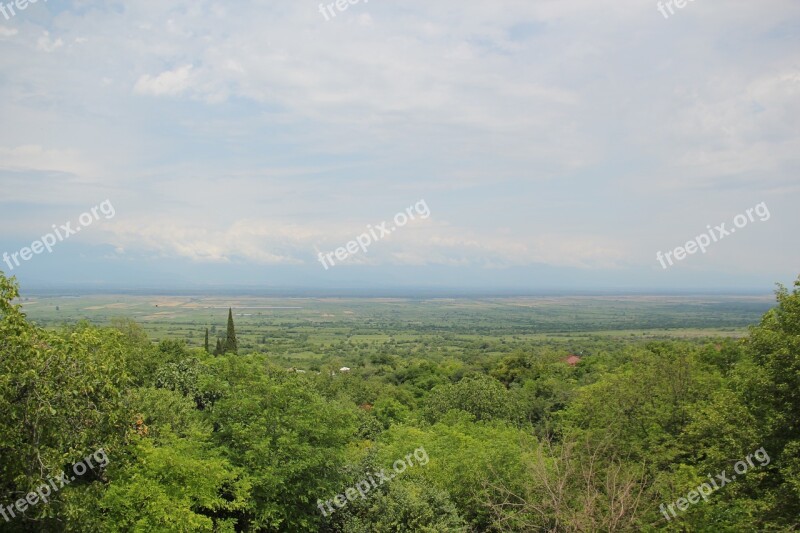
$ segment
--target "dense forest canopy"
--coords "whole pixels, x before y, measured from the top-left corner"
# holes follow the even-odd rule
[[[343,369],[332,363],[309,371],[289,371],[268,353],[248,353],[238,345],[231,312],[224,341],[194,349],[177,339],[152,342],[138,323],[122,318],[103,328],[84,322],[47,330],[32,323],[21,310],[16,281],[0,277],[0,531],[328,531],[332,532],[459,531],[792,531],[800,527],[800,288],[777,290],[777,303],[742,340],[621,342],[567,363],[564,351],[545,345],[496,358],[416,351],[412,354],[373,353],[358,367]]]

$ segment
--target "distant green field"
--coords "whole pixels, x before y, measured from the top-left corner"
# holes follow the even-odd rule
[[[353,365],[361,357],[378,352],[413,355],[421,350],[441,357],[471,354],[491,357],[519,348],[548,343],[569,351],[590,351],[599,340],[636,341],[671,338],[698,339],[713,337],[740,337],[773,303],[772,297],[654,297],[650,296],[459,299],[320,298],[214,297],[89,295],[23,299],[24,310],[31,319],[48,328],[85,320],[103,326],[114,317],[129,317],[142,325],[153,340],[183,339],[192,347],[202,347],[205,328],[210,330],[211,344],[224,335],[228,308],[232,307],[241,350],[268,353],[297,366],[312,366],[331,357]]]

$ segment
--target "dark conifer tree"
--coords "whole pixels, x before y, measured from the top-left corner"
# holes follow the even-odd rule
[[[238,354],[238,344],[235,332],[234,324],[232,314],[232,310],[233,309],[229,308],[229,313],[227,327],[227,334],[224,347],[224,353],[231,353]]]
[[[205,333],[204,344],[204,348],[206,352],[206,353],[210,353],[209,338],[209,332],[208,328],[206,328]]]

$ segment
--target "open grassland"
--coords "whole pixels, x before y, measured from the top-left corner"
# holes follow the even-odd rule
[[[441,356],[471,354],[489,358],[534,344],[546,343],[565,351],[590,353],[609,340],[634,342],[673,338],[701,340],[716,337],[742,337],[771,305],[772,297],[680,297],[676,296],[570,297],[455,299],[339,298],[272,298],[262,297],[93,295],[33,297],[23,299],[24,310],[32,320],[48,328],[85,320],[98,325],[108,324],[112,318],[130,318],[142,325],[153,340],[184,339],[190,347],[202,347],[205,329],[209,328],[212,347],[216,338],[224,336],[228,307],[233,308],[240,348],[246,352],[265,352],[300,367],[314,367],[333,357],[345,364],[355,364],[361,358],[382,353],[414,355],[420,351]]]

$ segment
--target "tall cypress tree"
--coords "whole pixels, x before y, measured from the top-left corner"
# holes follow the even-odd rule
[[[237,342],[231,308],[229,308],[229,313],[227,327],[227,334],[224,347],[224,353],[228,353],[231,352],[238,355],[238,342]]]
[[[209,330],[207,327],[205,330],[204,348],[206,352],[206,353],[210,353],[209,340]]]
[[[220,338],[216,338],[216,346],[214,351],[214,355],[221,355],[223,349],[222,344]]]

